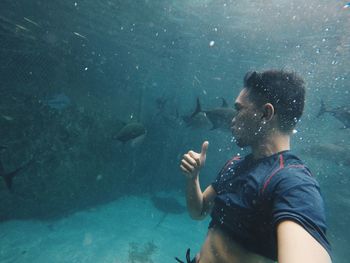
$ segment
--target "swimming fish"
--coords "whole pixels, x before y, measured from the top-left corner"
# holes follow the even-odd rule
[[[222,128],[222,129],[230,131],[232,120],[235,114],[235,110],[234,109],[229,107],[225,99],[223,97],[222,100],[222,106],[209,110],[202,110],[200,103],[199,98],[197,98],[197,103],[195,111],[194,111],[190,117],[190,118],[194,118],[196,116],[200,113],[204,113],[207,118],[209,119],[212,124],[212,126],[211,130]]]
[[[3,177],[7,188],[10,190],[12,189],[12,181],[14,177],[18,175],[18,174],[29,166],[33,161],[33,159],[32,159],[27,162],[23,164],[14,170],[10,172],[5,172],[5,171],[2,163],[0,159],[0,177]]]
[[[125,124],[125,125],[118,133],[113,136],[113,140],[114,139],[118,140],[124,143],[129,142],[127,141],[133,140],[137,138],[146,134],[146,129],[142,123],[138,122],[133,122],[131,123]]]
[[[153,195],[151,197],[152,204],[153,202],[154,207],[161,211],[165,213],[179,214],[184,213],[187,211],[186,207],[179,203],[176,198],[170,197],[164,197]]]
[[[342,122],[344,126],[342,127],[345,129],[350,128],[350,107],[348,106],[342,106],[331,109],[327,109],[323,100],[321,100],[321,107],[317,116],[318,117],[319,117],[325,113],[329,113],[337,119]]]
[[[346,144],[345,146],[343,142],[339,143],[326,143],[316,144],[310,145],[303,150],[305,154],[309,155],[314,158],[318,158],[327,161],[331,161],[336,163],[339,165],[350,166],[350,146]]]
[[[153,195],[151,197],[151,201],[155,208],[164,213],[163,214],[163,215],[158,222],[155,227],[158,227],[165,219],[169,213],[172,214],[179,214],[184,213],[187,211],[186,207],[179,203],[176,198],[170,197],[164,197]]]
[[[211,127],[212,125],[209,119],[207,118],[206,113],[202,112],[198,112],[196,115],[190,114],[192,115],[183,115],[182,118],[183,122],[185,123],[187,127],[194,129],[207,129]]]
[[[157,109],[160,111],[158,112],[163,112],[165,108],[166,104],[168,100],[168,99],[162,96],[163,97],[159,97],[155,100]]]
[[[54,96],[49,99],[43,101],[46,105],[53,109],[60,110],[62,110],[70,106],[71,102],[70,98],[63,93],[61,93]]]

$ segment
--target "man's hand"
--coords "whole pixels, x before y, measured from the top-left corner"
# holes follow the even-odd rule
[[[186,154],[184,154],[180,167],[183,172],[184,172],[186,177],[189,179],[195,179],[199,174],[199,170],[204,166],[206,158],[206,155],[209,143],[210,142],[206,141],[202,143],[202,148],[200,153],[197,153],[191,150]]]

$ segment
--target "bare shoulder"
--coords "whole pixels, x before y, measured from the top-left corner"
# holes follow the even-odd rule
[[[299,224],[291,220],[286,220],[281,222],[277,226],[278,252],[278,262],[281,263],[303,263],[301,262],[310,263],[314,262],[321,263],[331,263],[331,259],[328,253],[324,247],[311,235]]]

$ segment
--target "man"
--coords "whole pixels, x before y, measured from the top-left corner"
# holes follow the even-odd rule
[[[239,147],[250,147],[252,153],[243,158],[236,157],[226,163],[214,182],[202,192],[199,181],[199,171],[205,164],[208,142],[204,142],[200,153],[190,151],[183,156],[180,167],[186,178],[186,197],[189,214],[195,219],[202,219],[210,213],[211,219],[207,236],[199,254],[192,261],[187,257],[187,262],[214,263],[256,263],[277,261],[281,263],[331,263],[330,246],[325,235],[326,230],[323,200],[320,193],[318,183],[303,162],[290,152],[290,136],[303,111],[305,95],[304,81],[294,73],[283,71],[270,70],[261,73],[255,72],[248,72],[244,79],[244,86],[235,102],[236,114],[232,121],[232,132]]]

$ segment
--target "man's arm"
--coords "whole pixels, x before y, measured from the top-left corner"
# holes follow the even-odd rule
[[[197,153],[193,151],[190,151],[186,154],[184,154],[180,167],[184,173],[186,178],[186,197],[187,205],[190,216],[194,219],[203,219],[209,212],[211,210],[216,193],[212,186],[207,187],[203,194],[200,187],[199,178],[199,173],[200,169],[204,166],[206,158],[206,154],[208,147],[208,143],[206,140],[202,145],[202,149],[200,153]]]
[[[199,182],[198,176],[194,179],[187,179],[186,194],[186,198],[188,210],[191,218],[198,220],[204,219],[210,212],[213,206],[216,193],[214,189],[211,185],[207,187],[205,191],[202,193]]]
[[[293,221],[289,220],[281,221],[277,226],[278,255],[278,262],[281,263],[331,263],[331,259],[329,255],[323,246],[316,240],[301,226]]]

